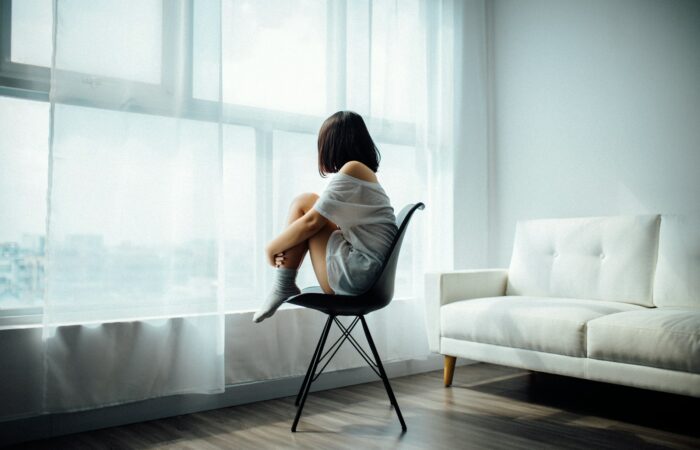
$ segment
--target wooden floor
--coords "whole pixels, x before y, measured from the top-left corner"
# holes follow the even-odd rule
[[[452,388],[442,387],[442,372],[436,372],[393,379],[392,383],[409,429],[403,435],[380,382],[310,394],[297,433],[289,432],[295,411],[292,397],[78,434],[26,444],[20,448],[47,449],[153,449],[286,448],[290,447],[332,449],[410,448],[415,449],[523,448],[700,448],[700,401],[696,399],[543,374],[533,374],[520,370],[485,364],[457,367]]]

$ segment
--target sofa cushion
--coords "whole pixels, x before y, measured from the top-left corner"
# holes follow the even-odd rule
[[[700,215],[677,216],[664,215],[661,220],[658,258],[654,288],[654,302],[657,307],[691,307],[700,308]]]
[[[653,308],[635,311],[623,312],[606,316],[588,322],[587,345],[589,358],[596,359],[695,373],[700,373],[700,309]]]
[[[519,295],[561,297],[613,301],[652,306],[652,289],[658,241],[659,215],[651,215],[522,221],[517,224],[514,247],[509,272],[507,295]]]
[[[579,299],[506,296],[457,301],[443,306],[440,311],[441,329],[441,336],[456,339],[579,357],[586,356],[585,341],[585,327],[587,322],[604,315],[644,308],[639,306],[616,302],[592,301]]]

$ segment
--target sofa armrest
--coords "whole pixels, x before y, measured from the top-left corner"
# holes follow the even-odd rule
[[[440,308],[445,305],[456,301],[479,298],[501,296],[505,295],[507,279],[507,269],[486,269],[482,270],[469,270],[446,272],[425,273],[425,312],[429,346],[432,352],[440,353]]]

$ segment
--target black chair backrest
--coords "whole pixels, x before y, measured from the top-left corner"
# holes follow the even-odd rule
[[[371,287],[364,293],[360,296],[367,298],[371,298],[372,303],[379,309],[389,304],[393,298],[397,265],[402,243],[406,230],[414,212],[419,209],[423,210],[425,206],[422,202],[406,205],[397,216],[397,223],[398,230],[390,249],[387,257],[377,278]]]

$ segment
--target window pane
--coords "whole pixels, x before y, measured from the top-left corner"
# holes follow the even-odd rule
[[[226,0],[223,5],[223,99],[228,103],[301,113],[318,114],[325,112],[326,103],[326,0],[283,0],[264,2],[249,0]]]
[[[49,67],[51,63],[52,29],[52,0],[13,0],[12,4],[11,31],[11,61],[18,63]]]
[[[0,183],[0,259],[0,309],[40,305],[43,297],[44,279],[44,254],[48,168],[48,135],[49,103],[20,100],[0,97]]]
[[[372,6],[371,103],[371,113],[373,117],[413,122],[416,111],[416,96],[420,94],[416,82],[419,75],[415,69],[420,66],[419,59],[422,46],[419,39],[420,21],[419,3],[415,0],[403,0],[399,2],[392,0],[373,0]]]
[[[159,314],[175,310],[183,313],[208,311],[216,301],[216,285],[218,277],[218,236],[216,200],[220,187],[220,169],[217,125],[213,123],[56,104],[51,205],[50,289],[49,298],[57,313],[79,312],[79,318],[107,319]]]
[[[193,97],[213,101],[219,101],[219,86],[221,46],[221,37],[220,33],[221,21],[221,10],[219,1],[201,0],[195,0],[193,10],[193,62],[192,66],[193,74]]]
[[[296,195],[306,192],[315,192],[320,194],[328,181],[320,177],[317,167],[316,135],[285,132],[275,132],[273,139],[272,185],[273,189],[272,214],[273,218],[273,233],[277,234],[285,227],[290,203]],[[310,258],[306,258],[300,270],[297,283],[301,288],[318,284],[310,262]]]
[[[126,0],[122,1],[102,0],[63,0],[57,3],[58,25],[60,38],[57,42],[56,57],[57,68],[102,76],[152,83],[160,83],[161,75],[162,18],[163,6],[161,0]]]
[[[348,109],[355,111],[366,117],[370,114],[370,77],[371,73],[370,62],[372,39],[371,31],[370,0],[357,0],[347,3],[346,44],[346,69],[347,73],[346,86],[346,100]]]
[[[256,237],[260,232],[256,219],[258,207],[257,198],[258,187],[256,180],[256,151],[255,132],[252,128],[226,125],[224,129],[224,205],[226,264],[226,299],[228,308],[237,309],[252,309],[260,306],[256,295],[259,284],[264,282],[260,270],[263,266],[263,255],[256,242]]]

